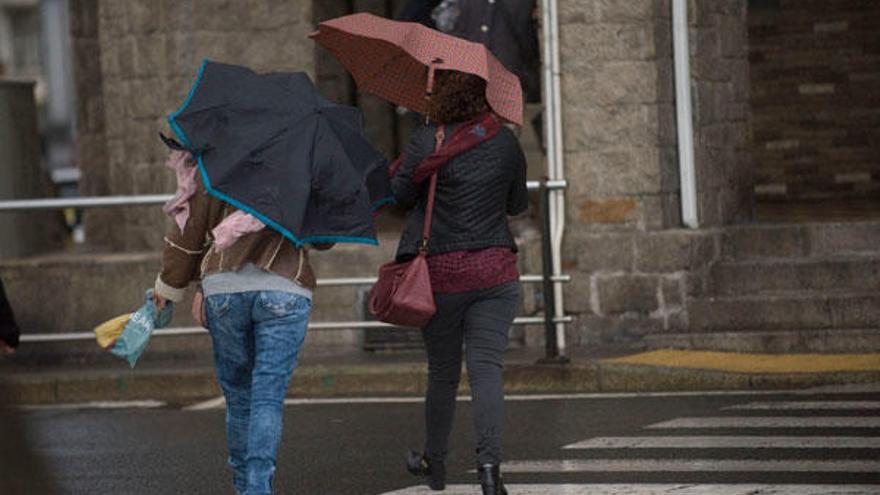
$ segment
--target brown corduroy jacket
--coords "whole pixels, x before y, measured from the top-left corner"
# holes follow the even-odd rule
[[[189,201],[190,215],[182,232],[175,223],[164,238],[165,245],[162,258],[162,267],[155,284],[155,294],[178,303],[183,297],[184,291],[190,282],[201,279],[210,273],[236,271],[249,261],[263,269],[287,278],[308,289],[315,289],[315,278],[308,260],[307,250],[299,248],[279,233],[267,227],[259,231],[242,236],[232,245],[219,253],[215,248],[211,230],[237,209],[208,194],[200,180],[197,191]],[[317,249],[327,249],[333,245],[315,245]]]

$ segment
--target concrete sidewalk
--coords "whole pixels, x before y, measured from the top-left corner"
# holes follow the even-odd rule
[[[828,385],[880,383],[880,354],[796,355],[764,355],[665,350],[633,354],[620,349],[569,349],[569,364],[540,364],[541,349],[520,349],[509,350],[505,375],[506,391],[513,393],[560,393],[794,389]],[[151,399],[180,404],[216,397],[220,392],[208,357],[186,365],[147,361],[130,371],[124,362],[85,368],[74,365],[31,367],[0,365],[0,384],[6,396],[3,401],[20,404],[39,404]],[[395,396],[423,395],[426,387],[426,368],[422,352],[401,353],[313,354],[304,357],[295,374],[290,391],[292,397]],[[463,377],[461,393],[467,393],[467,381]]]

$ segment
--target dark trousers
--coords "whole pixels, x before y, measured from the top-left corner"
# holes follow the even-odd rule
[[[477,461],[479,465],[501,463],[502,455],[501,444],[504,414],[503,382],[502,377],[504,355],[508,342],[508,331],[518,311],[520,303],[520,283],[516,281],[480,291],[452,294],[435,294],[437,312],[432,320],[422,331],[428,356],[429,380],[426,398],[426,453],[429,458],[438,460],[445,459],[448,451],[448,440],[454,419],[457,391],[461,375],[462,349],[464,344],[472,401],[473,419],[477,440]]]

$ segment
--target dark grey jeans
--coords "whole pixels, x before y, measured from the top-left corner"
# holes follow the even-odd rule
[[[472,398],[473,418],[477,441],[477,461],[479,465],[500,463],[502,459],[501,444],[504,414],[504,404],[502,375],[504,355],[508,342],[508,331],[518,311],[520,303],[520,283],[517,281],[483,290],[456,294],[435,294],[437,312],[431,322],[422,331],[428,357],[429,381],[426,399],[426,439],[425,452],[430,459],[444,460],[448,451],[448,440],[454,419],[457,391],[461,375],[462,349],[464,345]]]

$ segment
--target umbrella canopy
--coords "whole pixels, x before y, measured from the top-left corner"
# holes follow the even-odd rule
[[[362,128],[362,115],[356,108],[334,104],[321,97],[307,75],[301,72],[258,74],[244,67],[205,61],[199,69],[197,79],[182,107],[167,118],[185,148],[196,158],[206,188],[213,195],[253,215],[297,244],[348,242],[377,244],[373,224],[374,210],[391,199],[386,160],[365,138]]]
[[[396,104],[420,113],[427,112],[426,90],[430,72],[428,68],[459,71],[479,76],[487,82],[486,97],[489,105],[501,118],[518,125],[522,125],[523,101],[519,78],[505,68],[484,45],[445,34],[417,23],[394,21],[366,13],[358,13],[329,20],[319,24],[318,31],[309,35],[317,42],[332,52],[352,75],[362,91],[374,94]]]

